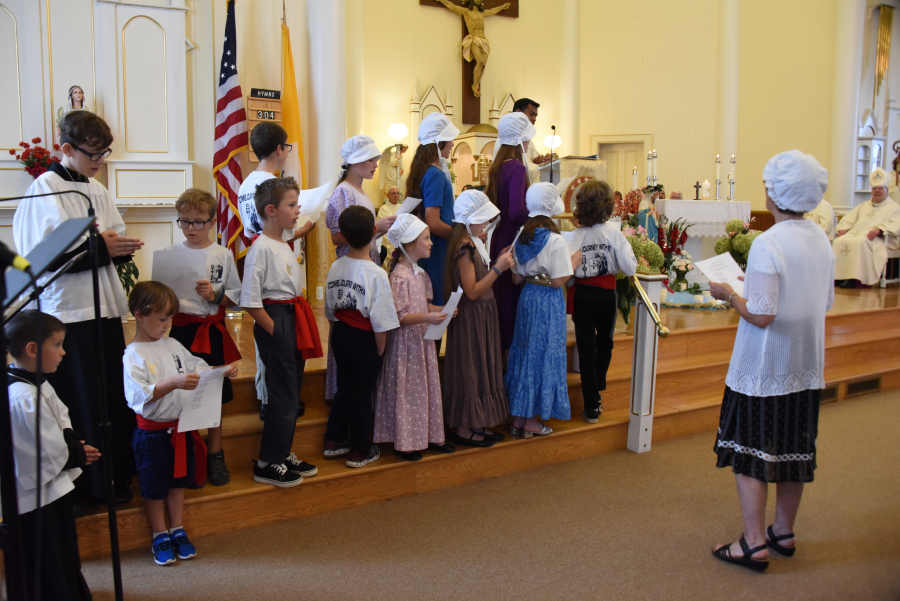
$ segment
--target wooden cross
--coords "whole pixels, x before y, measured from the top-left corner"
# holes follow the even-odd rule
[[[475,96],[472,90],[474,79],[475,61],[469,62],[462,58],[462,95],[463,103],[462,120],[464,124],[481,124],[480,98]],[[495,15],[510,18],[519,18],[519,0],[482,0],[486,11],[500,6],[506,3],[511,4],[509,8]],[[446,10],[437,0],[418,0],[421,6],[437,7]],[[464,20],[461,16],[462,32],[462,40],[468,33]],[[449,0],[454,4],[465,7],[465,3],[461,0]]]
[[[700,181],[697,181],[694,187],[696,192],[695,193],[695,199],[693,200],[700,200],[700,199],[699,195],[701,186],[699,182]]]

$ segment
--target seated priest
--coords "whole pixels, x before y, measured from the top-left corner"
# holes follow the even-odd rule
[[[671,195],[669,199],[676,200],[683,200],[682,192],[678,190],[674,190]]]
[[[397,149],[397,145],[392,145],[384,150],[378,166],[380,188],[383,194],[383,201],[388,202],[390,188],[399,186],[401,176],[405,173],[402,167],[402,154],[406,153],[409,145],[403,144],[398,155]]]
[[[825,231],[829,241],[833,241],[835,237],[835,228],[834,211],[830,203],[823,199],[814,210],[806,213],[804,218],[812,221]]]
[[[837,226],[837,237],[833,243],[835,258],[835,277],[842,288],[854,288],[860,286],[871,286],[879,280],[887,261],[887,249],[900,249],[900,205],[888,198],[888,175],[886,171],[877,167],[870,176],[872,198],[856,207],[841,219]]]

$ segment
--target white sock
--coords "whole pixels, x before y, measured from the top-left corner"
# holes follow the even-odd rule
[[[268,466],[269,464],[269,463],[258,459],[257,464],[260,468],[264,468]]]
[[[183,526],[176,526],[178,527],[173,527],[168,529],[168,533],[171,535],[174,534],[175,531],[179,529],[183,529]]]
[[[166,530],[162,532],[152,532],[152,539],[154,539],[158,536],[162,534],[167,534]]]

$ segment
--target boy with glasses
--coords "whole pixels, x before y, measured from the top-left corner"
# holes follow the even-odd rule
[[[110,458],[113,472],[116,503],[131,500],[130,481],[135,469],[130,446],[135,419],[125,400],[121,360],[125,347],[121,316],[128,312],[127,299],[115,265],[128,262],[143,245],[139,239],[125,236],[126,227],[110,192],[94,178],[111,152],[112,135],[109,127],[101,117],[86,111],[76,111],[66,115],[59,124],[62,159],[34,181],[25,194],[36,197],[22,200],[13,218],[13,233],[19,255],[26,255],[66,220],[88,216],[88,201],[75,193],[38,197],[42,194],[75,191],[88,195],[94,208],[98,227],[99,280],[103,357],[102,365],[95,332],[92,275],[92,259],[86,234],[77,247],[69,250],[53,268],[58,268],[80,255],[66,274],[49,285],[41,298],[41,309],[66,324],[68,333],[63,347],[68,356],[56,372],[46,376],[68,409],[73,428],[89,440],[101,440],[99,382],[98,373],[104,372],[109,421],[112,425],[112,445]],[[106,498],[102,467],[91,465],[76,482],[77,499]]]
[[[225,308],[235,306],[240,299],[241,282],[232,254],[227,248],[213,243],[209,233],[215,230],[217,205],[212,195],[200,189],[193,188],[185,191],[176,202],[175,207],[178,214],[177,224],[185,237],[185,241],[169,246],[164,250],[184,256],[185,264],[196,263],[193,259],[199,254],[205,263],[204,278],[196,282],[196,295],[189,298],[179,298],[179,311],[174,315],[169,336],[177,340],[194,355],[215,366],[235,363],[242,357],[225,324]],[[220,426],[208,429],[207,477],[213,486],[222,486],[230,482],[230,474],[225,463],[224,452],[221,446],[222,428],[220,419]],[[222,404],[228,403],[234,398],[231,380],[225,379],[222,390]],[[155,278],[165,284],[178,274],[167,274],[161,265],[153,271]]]

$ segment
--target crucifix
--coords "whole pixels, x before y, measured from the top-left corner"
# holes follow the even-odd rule
[[[441,5],[462,17],[462,32],[463,38],[461,43],[463,62],[462,76],[463,122],[467,124],[477,124],[481,122],[480,104],[481,82],[490,51],[490,47],[484,29],[484,18],[495,15],[518,19],[519,0],[509,0],[505,2],[501,0],[419,0],[420,5],[436,7]]]
[[[701,186],[698,180],[694,186],[695,190],[695,199],[693,200],[700,200],[700,199],[699,195]]]

